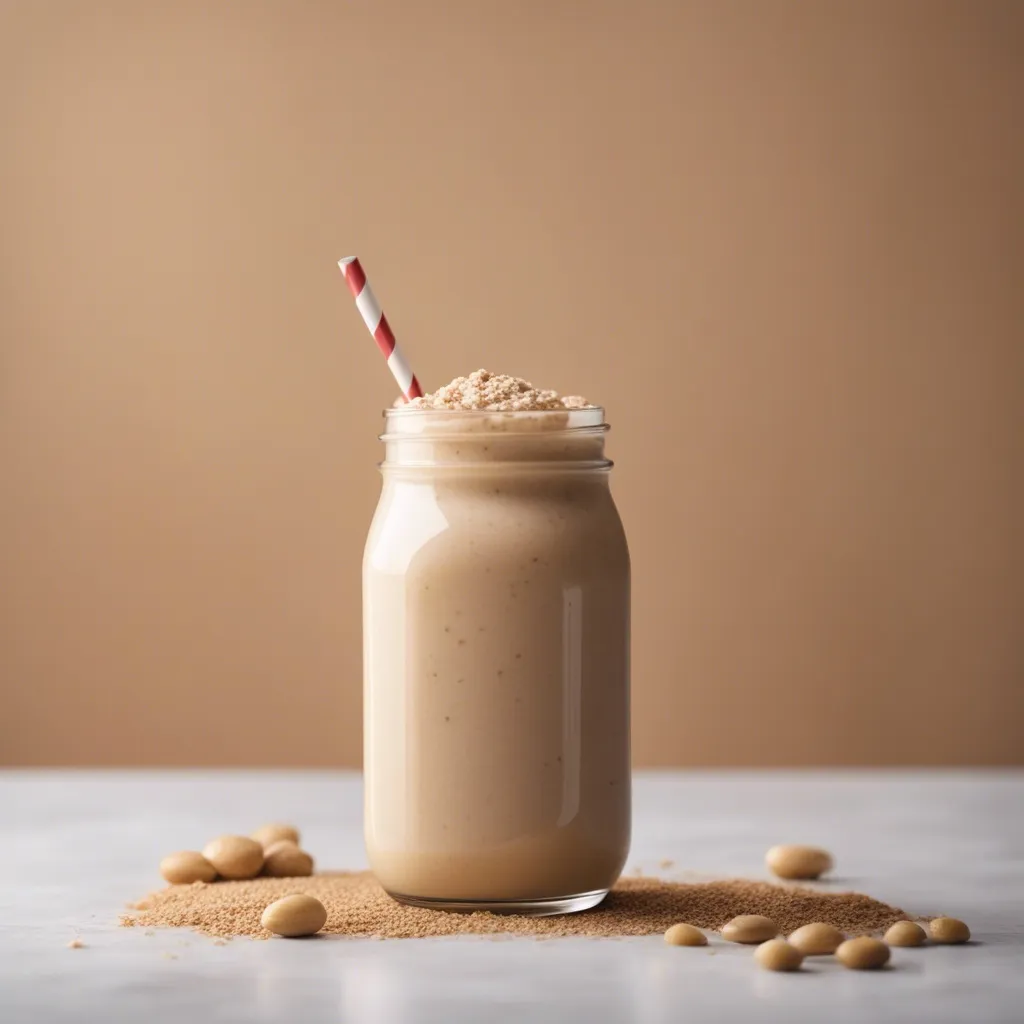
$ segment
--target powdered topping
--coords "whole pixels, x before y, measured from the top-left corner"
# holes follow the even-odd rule
[[[478,912],[461,914],[404,906],[387,895],[369,872],[321,874],[302,878],[258,878],[254,880],[170,886],[134,904],[135,913],[122,917],[121,924],[130,927],[187,927],[221,938],[244,936],[268,938],[270,933],[261,926],[261,915],[269,904],[291,893],[315,896],[328,911],[324,932],[344,935],[413,938],[444,935],[504,933],[537,937],[602,936],[609,937],[662,933],[679,920],[717,931],[738,914],[766,915],[785,933],[815,921],[830,924],[849,935],[880,931],[907,917],[906,912],[861,894],[779,886],[758,881],[734,880],[688,884],[641,877],[620,879],[600,907],[581,913],[536,918]]]
[[[594,407],[582,396],[560,396],[554,390],[538,389],[524,379],[480,369],[464,377],[458,377],[446,385],[409,403],[412,408],[447,410],[472,410],[502,412],[523,411],[562,411]]]

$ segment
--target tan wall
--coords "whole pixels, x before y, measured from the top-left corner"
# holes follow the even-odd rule
[[[393,393],[334,264],[358,252],[423,380],[431,386],[483,364],[604,401],[614,427],[615,486],[635,556],[635,753],[639,765],[1024,762],[1024,3],[715,2],[24,3],[0,6],[0,579],[1,762],[30,764],[357,764],[360,754],[359,557],[377,491],[377,414]]]

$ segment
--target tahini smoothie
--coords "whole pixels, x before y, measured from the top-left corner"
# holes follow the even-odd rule
[[[629,560],[624,531],[610,492],[603,411],[578,399],[561,399],[518,380],[479,372],[386,415],[382,494],[366,546],[364,568],[366,839],[371,866],[386,890],[408,903],[541,913],[581,909],[599,902],[622,870],[628,849],[630,824],[629,713]]]

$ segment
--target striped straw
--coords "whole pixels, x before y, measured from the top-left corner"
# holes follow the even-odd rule
[[[423,392],[419,383],[398,347],[388,322],[366,278],[365,274],[357,257],[344,257],[338,264],[355,301],[357,307],[368,329],[375,339],[406,401],[422,396]]]

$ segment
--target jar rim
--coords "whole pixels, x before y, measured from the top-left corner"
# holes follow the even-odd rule
[[[605,409],[600,406],[590,406],[580,409],[538,410],[432,409],[397,407],[384,410],[384,433],[381,440],[409,438],[431,434],[437,429],[437,435],[453,439],[464,430],[467,434],[479,436],[484,433],[496,437],[520,437],[526,434],[538,437],[570,434],[576,436],[592,432],[605,432],[610,428],[605,421]],[[492,422],[494,429],[480,430],[481,425]],[[532,424],[533,429],[523,429]]]
[[[489,410],[406,409],[398,408],[385,411],[384,432],[378,437],[387,446],[389,454],[382,467],[421,465],[471,467],[527,466],[538,462],[580,468],[607,468],[610,464],[603,454],[604,436],[611,428],[604,421],[604,409],[598,405],[582,409],[493,411]]]

